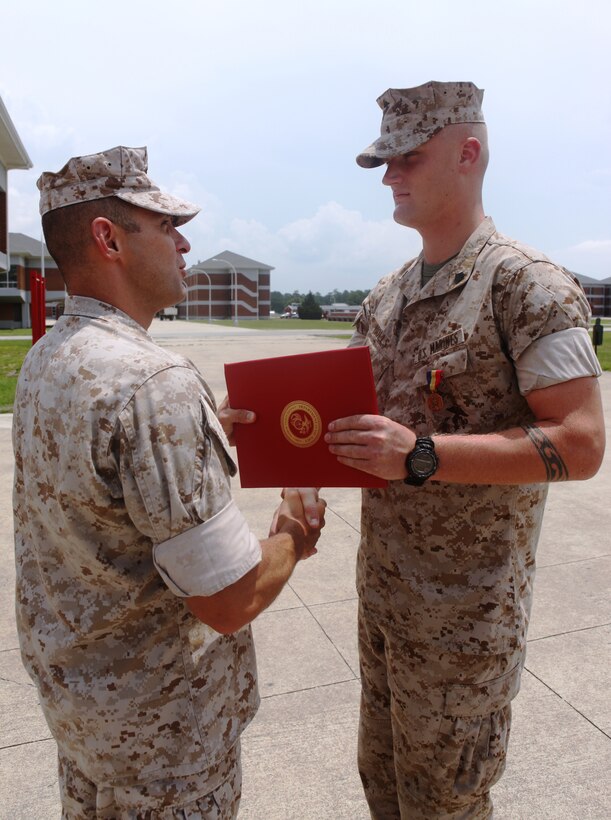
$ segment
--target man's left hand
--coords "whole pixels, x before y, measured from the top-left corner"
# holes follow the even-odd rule
[[[340,463],[389,480],[403,479],[406,475],[405,457],[414,447],[416,435],[408,428],[381,415],[357,415],[336,420],[330,423],[325,438],[331,453],[337,456]]]
[[[251,424],[256,420],[256,416],[254,412],[247,410],[230,408],[227,395],[219,406],[217,416],[230,444],[235,446],[234,433],[234,424]]]

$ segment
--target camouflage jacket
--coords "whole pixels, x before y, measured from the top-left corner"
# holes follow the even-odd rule
[[[519,391],[514,362],[536,339],[573,327],[588,327],[589,309],[584,294],[574,278],[539,253],[497,233],[491,219],[484,220],[459,253],[421,289],[421,256],[381,280],[364,302],[352,344],[367,342],[371,352],[380,412],[422,435],[486,433],[510,428],[534,420],[527,403]],[[358,566],[358,586],[361,599],[381,620],[413,639],[448,651],[498,653],[518,649],[524,644],[530,609],[536,550],[547,489],[545,484],[515,486],[450,484],[431,480],[420,488],[392,480],[386,490],[363,490],[362,537]],[[433,370],[443,371],[438,390],[442,407],[430,402],[429,374]]]
[[[210,519],[230,501],[230,475],[236,471],[223,433],[216,419],[214,401],[201,375],[189,361],[156,345],[144,329],[121,311],[92,299],[72,297],[57,324],[29,353],[20,374],[14,412],[15,485],[14,502],[17,578],[17,619],[23,662],[38,687],[46,717],[57,742],[92,781],[116,785],[150,780],[162,776],[213,771],[256,711],[258,703],[255,660],[250,627],[225,637],[192,617],[182,598],[174,596],[160,578],[152,559],[152,546]]]

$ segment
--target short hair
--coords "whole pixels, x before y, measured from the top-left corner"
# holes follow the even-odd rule
[[[136,212],[140,209],[114,196],[69,205],[49,211],[42,216],[43,232],[47,249],[61,271],[83,264],[92,240],[89,228],[93,220],[98,217],[105,217],[127,232],[134,233],[141,231],[141,227],[136,218]]]

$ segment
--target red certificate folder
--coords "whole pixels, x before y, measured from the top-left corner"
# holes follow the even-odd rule
[[[256,412],[256,421],[250,425],[237,424],[234,429],[242,487],[386,487],[386,480],[341,464],[329,451],[324,439],[329,422],[338,418],[359,414],[378,414],[369,348],[364,346],[225,364],[225,375],[230,406],[237,409],[247,409]]]

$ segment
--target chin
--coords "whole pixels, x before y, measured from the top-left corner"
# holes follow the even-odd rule
[[[402,213],[400,209],[396,209],[393,215],[394,220],[396,223],[406,227],[413,227],[412,221],[406,213]]]
[[[172,294],[168,294],[167,298],[171,301],[165,306],[173,306],[186,300],[187,296],[187,288],[185,280],[181,280],[177,285],[177,286]]]

